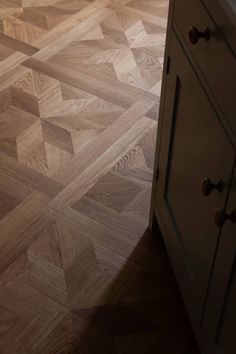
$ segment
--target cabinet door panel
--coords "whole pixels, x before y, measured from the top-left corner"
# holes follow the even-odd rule
[[[228,220],[222,229],[222,232],[220,238],[212,280],[206,305],[205,313],[202,326],[202,332],[206,338],[206,342],[210,344],[209,352],[220,354],[236,354],[236,348],[235,340],[236,330],[236,223],[229,222]],[[236,210],[236,172],[233,179],[232,187],[227,208],[227,213],[229,213],[233,210]]]
[[[159,182],[157,188],[157,194],[156,211],[163,226],[163,234],[186,301],[194,314],[196,320],[199,325],[217,244],[219,230],[214,223],[214,210],[216,206],[224,207],[226,199],[228,187],[232,174],[234,155],[234,150],[211,104],[195,74],[173,31],[170,55],[170,72],[167,79],[159,162]],[[216,182],[222,179],[224,183],[224,190],[220,192],[214,190],[210,196],[204,197],[201,191],[202,180],[207,177]]]

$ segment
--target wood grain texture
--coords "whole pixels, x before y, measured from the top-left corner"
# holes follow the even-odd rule
[[[51,354],[56,353],[103,354],[196,354],[197,349],[162,241],[151,237],[147,231],[154,152],[168,4],[166,0],[1,0],[0,9],[0,280],[0,353],[5,354]]]

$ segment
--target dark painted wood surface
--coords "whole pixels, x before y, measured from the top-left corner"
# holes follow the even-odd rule
[[[236,224],[228,220],[222,228],[215,265],[205,313],[206,313],[202,327],[202,331],[209,344],[210,349],[212,353],[225,354],[235,354],[236,350],[235,336],[236,334]],[[235,171],[229,200],[227,205],[226,212],[229,213],[236,209],[236,171]]]
[[[224,207],[233,166],[234,150],[217,117],[216,113],[211,105],[181,48],[174,34],[172,34],[172,46],[169,57],[174,57],[167,82],[164,120],[163,121],[162,141],[159,164],[160,171],[159,180],[159,187],[157,193],[158,212],[165,221],[167,246],[172,250],[175,260],[181,268],[179,276],[185,290],[187,301],[191,304],[197,323],[200,321],[218,238],[218,229],[214,223],[214,207],[219,206]],[[223,180],[225,184],[223,192],[214,191],[209,197],[202,196],[201,183],[206,176],[213,181]]]
[[[194,0],[186,1],[175,0],[171,2],[165,60],[156,154],[155,169],[157,177],[154,181],[153,192],[153,208],[184,298],[197,339],[204,354],[236,354],[235,344],[234,346],[236,297],[235,242],[235,224],[228,221],[222,228],[216,226],[214,216],[217,208],[224,210],[229,200],[226,212],[230,213],[235,207],[235,176],[232,180],[235,161],[236,103],[235,96],[236,64],[234,51],[229,43],[234,31],[229,32],[230,26],[221,26],[227,22],[225,15],[214,17],[217,12],[208,13],[213,4],[210,0]],[[214,183],[223,181],[223,191],[214,190],[207,197],[202,194],[201,185],[204,178],[208,178]],[[195,45],[189,42],[188,34],[190,26],[195,26],[199,31],[210,30],[210,37],[208,41],[201,37]]]
[[[203,75],[205,80],[216,99],[224,115],[224,120],[227,119],[236,136],[236,107],[235,103],[236,81],[236,70],[231,69],[236,66],[236,58],[229,48],[220,30],[202,4],[199,0],[183,0],[181,1],[175,1],[174,18],[174,23],[180,32],[182,38],[180,39],[187,43],[188,49],[193,56],[196,64],[199,68]],[[209,28],[209,40],[201,39],[195,44],[191,44],[188,37],[189,27],[195,26],[199,31],[203,31]]]

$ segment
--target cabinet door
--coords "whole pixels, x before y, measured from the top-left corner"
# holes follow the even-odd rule
[[[215,265],[204,317],[202,327],[202,331],[209,346],[208,352],[219,354],[236,354],[236,269],[236,223],[228,220],[223,227],[219,242]],[[236,170],[235,172],[226,213],[230,215],[233,210],[236,210]]]
[[[157,186],[155,209],[172,263],[178,279],[187,305],[194,316],[198,326],[200,324],[201,316],[217,244],[219,231],[214,222],[214,210],[216,206],[224,207],[228,189],[228,185],[232,175],[234,155],[234,150],[223,128],[217,115],[176,37],[173,31],[172,34],[170,56],[170,71],[167,79],[164,106],[162,110],[163,114],[160,124],[162,131],[161,136],[159,162],[159,180]],[[201,190],[201,185],[204,178],[208,178],[215,183],[222,180],[224,184],[223,191],[213,190],[208,197],[204,196]]]

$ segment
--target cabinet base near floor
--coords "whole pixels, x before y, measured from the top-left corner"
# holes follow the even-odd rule
[[[158,237],[162,235],[200,348],[203,354],[236,354],[235,340],[236,316],[236,224],[233,217],[236,209],[236,102],[235,98],[236,82],[236,48],[230,44],[232,37],[236,38],[236,27],[225,23],[228,18],[224,15],[221,22],[220,12],[211,11],[211,6],[219,7],[221,2],[209,0],[171,0],[170,5],[163,79],[160,107],[151,209],[150,224],[153,234]],[[217,222],[216,216],[221,210],[222,223]]]

